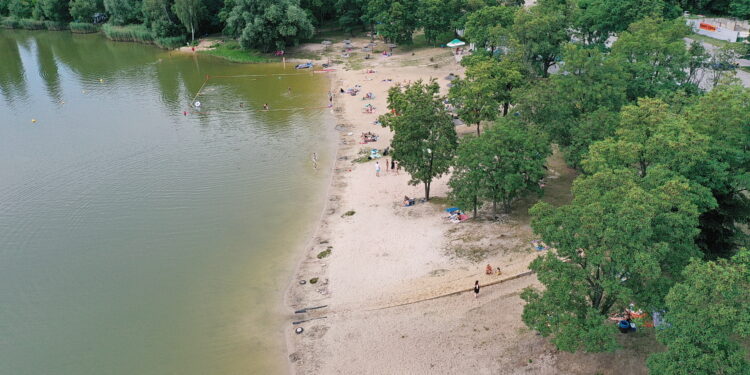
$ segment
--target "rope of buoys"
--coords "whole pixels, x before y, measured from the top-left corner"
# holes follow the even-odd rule
[[[323,106],[319,107],[304,107],[286,108],[282,108],[263,110],[247,109],[249,110],[226,110],[204,111],[194,111],[190,112],[184,111],[182,115],[191,114],[199,114],[206,115],[214,113],[250,113],[261,112],[284,111],[292,111],[311,110],[328,109],[328,106]]]

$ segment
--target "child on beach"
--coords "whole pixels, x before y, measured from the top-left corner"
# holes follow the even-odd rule
[[[375,168],[376,173],[376,177],[378,177],[380,176],[380,172],[381,168],[378,161],[376,161]]]
[[[479,291],[480,289],[479,282],[477,279],[475,282],[474,288],[475,298],[478,298]]]

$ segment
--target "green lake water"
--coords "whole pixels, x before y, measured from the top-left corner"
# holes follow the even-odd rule
[[[282,298],[302,242],[320,213],[328,168],[313,170],[309,156],[316,151],[324,165],[330,161],[333,117],[328,109],[311,109],[327,105],[328,80],[323,74],[275,75],[300,73],[289,66],[232,64],[210,56],[181,55],[139,44],[109,42],[99,35],[1,30],[0,35],[0,374],[141,374],[272,374],[286,371],[283,339]],[[200,113],[189,107],[199,89]],[[258,111],[267,102],[273,111]],[[309,108],[295,111],[279,111],[288,108]]]

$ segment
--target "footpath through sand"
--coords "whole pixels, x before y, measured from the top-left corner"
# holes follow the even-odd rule
[[[546,341],[527,329],[521,321],[523,302],[519,297],[522,288],[539,284],[533,274],[498,283],[497,281],[528,272],[528,263],[540,254],[530,245],[534,238],[529,225],[528,208],[538,197],[528,197],[514,205],[514,212],[497,220],[479,219],[455,224],[448,221],[444,212],[448,175],[433,183],[431,202],[402,207],[403,196],[423,198],[423,187],[408,185],[409,177],[402,169],[399,174],[386,168],[388,156],[378,159],[382,171],[376,177],[375,160],[359,163],[354,162],[362,148],[385,149],[393,136],[389,130],[373,123],[387,108],[387,89],[396,84],[436,78],[443,94],[447,94],[449,73],[462,75],[464,71],[447,49],[428,49],[389,57],[372,53],[372,59],[337,65],[331,83],[339,134],[338,152],[326,208],[318,229],[305,251],[286,295],[289,314],[286,332],[291,372],[301,374],[349,374],[444,373],[503,374],[528,373],[542,374],[611,372],[613,364],[630,374],[645,373],[640,357],[616,354],[595,357],[557,353]],[[557,153],[550,159],[545,200],[558,204],[567,203],[574,172],[568,169]],[[483,285],[497,283],[481,289],[479,298],[468,292],[457,293],[472,287],[476,279]],[[376,142],[362,144],[361,133],[371,132],[380,136]],[[484,270],[487,263],[502,270],[502,275],[485,275]],[[361,86],[356,97],[339,92]],[[459,125],[458,133],[472,133],[475,128]],[[375,113],[362,113],[366,103],[375,106]],[[355,47],[369,43],[367,39],[353,40]],[[375,95],[373,100],[362,100],[367,92]],[[330,249],[330,255],[319,259],[318,254]],[[326,307],[294,313],[307,307]],[[293,333],[298,326],[305,330],[300,334]],[[361,68],[346,71],[344,65]]]

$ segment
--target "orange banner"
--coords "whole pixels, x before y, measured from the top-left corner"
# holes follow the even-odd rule
[[[700,29],[706,30],[709,31],[716,31],[716,27],[713,25],[705,23],[700,23],[699,25]]]

